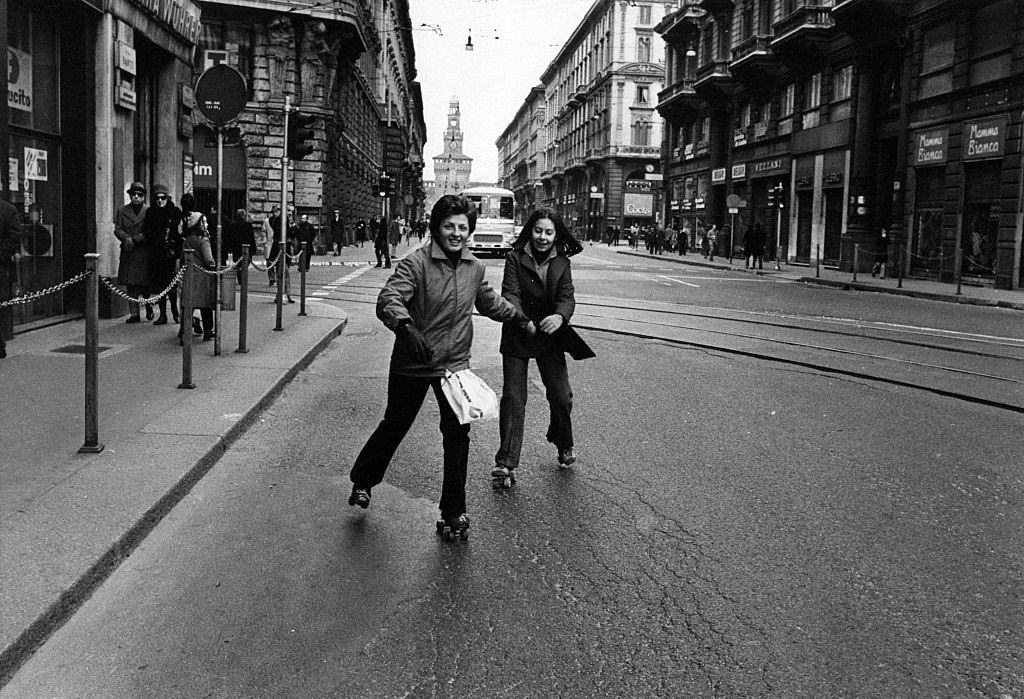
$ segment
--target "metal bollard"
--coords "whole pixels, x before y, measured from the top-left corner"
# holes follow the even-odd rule
[[[307,244],[304,242],[300,244],[300,255],[299,259],[300,275],[300,309],[297,316],[307,316],[305,308],[306,302],[306,286],[307,248]]]
[[[820,244],[816,244],[816,258],[815,262],[816,270],[816,278],[820,278]]]
[[[859,261],[859,244],[855,244],[854,249],[853,268],[853,272],[852,281],[857,283],[857,273]]]
[[[195,273],[192,263],[193,249],[184,249],[183,254],[183,264],[187,265],[183,279],[182,296],[181,334],[182,344],[182,380],[178,387],[180,389],[194,389],[195,385],[192,376],[192,317],[193,311],[191,294],[192,278]]]
[[[902,244],[900,244],[899,249],[899,259],[897,260],[898,282],[897,288],[902,288],[903,284],[903,280],[904,252],[904,248]]]
[[[273,331],[282,331],[283,299],[283,292],[284,276],[287,270],[286,263],[286,255],[287,245],[282,245],[280,249],[276,263],[277,267],[276,280],[276,323]]]
[[[956,281],[956,290],[955,294],[958,296],[961,295],[962,287],[962,251],[959,247],[955,250],[954,257],[954,265]]]
[[[247,327],[247,296],[248,274],[250,259],[249,244],[243,244],[242,249],[242,257],[239,261],[240,266],[239,271],[240,296],[239,301],[239,334],[238,347],[235,353],[247,353],[246,341]]]
[[[86,253],[85,258],[85,266],[88,276],[86,280],[85,333],[85,440],[77,453],[99,453],[105,448],[98,440],[98,288],[99,280],[97,272],[98,253]]]

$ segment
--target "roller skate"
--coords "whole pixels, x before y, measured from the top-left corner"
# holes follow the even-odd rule
[[[558,453],[558,464],[561,469],[569,469],[576,460],[576,458],[572,446],[564,449],[559,448]]]
[[[495,489],[509,489],[516,480],[514,469],[498,466],[492,470],[492,487]]]
[[[370,501],[370,491],[371,490],[355,486],[354,485],[347,504],[354,506],[358,506],[364,509],[368,508]]]
[[[464,541],[468,540],[469,536],[470,521],[468,516],[464,513],[456,517],[450,517],[439,519],[436,524],[437,533],[448,541],[456,541],[458,538]]]

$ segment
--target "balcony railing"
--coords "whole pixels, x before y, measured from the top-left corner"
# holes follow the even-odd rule
[[[695,78],[694,85],[695,88],[711,85],[726,81],[731,81],[732,77],[728,61],[722,60],[715,60],[698,67]]]
[[[818,31],[831,29],[834,23],[831,14],[831,9],[834,3],[829,0],[804,0],[804,4],[794,9],[773,26],[773,31],[775,36],[774,43],[784,40],[794,33],[807,30]]]
[[[771,37],[763,34],[754,34],[740,42],[732,49],[732,67],[736,67],[742,63],[751,61],[755,59],[768,57],[771,55],[770,42]]]
[[[699,100],[694,89],[695,78],[691,77],[687,77],[679,80],[658,93],[658,108],[669,107],[673,107]]]

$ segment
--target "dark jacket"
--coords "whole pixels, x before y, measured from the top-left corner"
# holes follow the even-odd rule
[[[188,288],[191,294],[191,303],[193,308],[214,308],[216,289],[213,276],[201,270],[214,270],[215,260],[208,231],[204,229],[205,217],[198,212],[191,212],[183,216],[183,247],[193,251],[191,257],[183,259],[183,264],[190,262],[196,267],[191,270],[191,283]]]
[[[20,228],[18,211],[13,205],[0,199],[0,300],[10,299],[12,295],[12,267],[12,257],[21,250]],[[13,314],[10,307],[0,308],[0,340],[10,339],[13,333]]]
[[[224,248],[224,253],[221,257],[221,262],[226,263],[228,254],[235,260],[239,259],[242,254],[242,245],[249,245],[249,252],[251,256],[256,249],[255,234],[252,224],[248,221],[235,218],[230,222],[224,230],[222,243]]]
[[[176,273],[176,265],[181,253],[181,210],[169,202],[163,206],[150,206],[144,216],[142,231],[152,247],[150,258],[150,280],[153,285],[161,288],[152,290],[155,294],[171,283]]]
[[[473,326],[472,312],[474,307],[480,314],[499,321],[517,320],[525,324],[526,320],[512,304],[502,298],[484,279],[485,266],[465,248],[454,266],[441,247],[433,241],[414,250],[403,258],[379,294],[376,306],[377,317],[392,331],[404,321],[411,320],[412,324],[422,335],[433,352],[432,362],[423,365],[415,360],[402,336],[396,336],[390,367],[392,374],[426,377],[443,377],[446,370],[456,371],[469,368]]]
[[[502,354],[523,358],[535,357],[568,350],[566,334],[576,335],[568,326],[575,309],[574,289],[569,258],[560,251],[554,251],[548,264],[546,289],[539,275],[536,263],[524,246],[517,246],[507,255],[502,286],[502,296],[508,300],[530,320],[537,324],[545,317],[556,313],[564,317],[565,323],[559,331],[550,336],[538,330],[532,337],[517,324],[507,323],[503,325],[500,349]]]
[[[131,204],[126,204],[118,210],[115,216],[114,234],[121,243],[117,282],[118,284],[144,286],[148,285],[150,280],[150,264],[152,249],[143,229],[143,222],[149,207],[143,204],[136,213]]]

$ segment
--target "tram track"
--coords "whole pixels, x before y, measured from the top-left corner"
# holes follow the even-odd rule
[[[631,299],[578,295],[573,325],[578,329],[705,350],[922,391],[952,399],[1024,414],[1024,338],[1004,337],[881,322],[765,311],[752,311],[657,302],[638,303]],[[379,286],[366,286],[332,289],[328,296],[316,299],[375,305]]]

